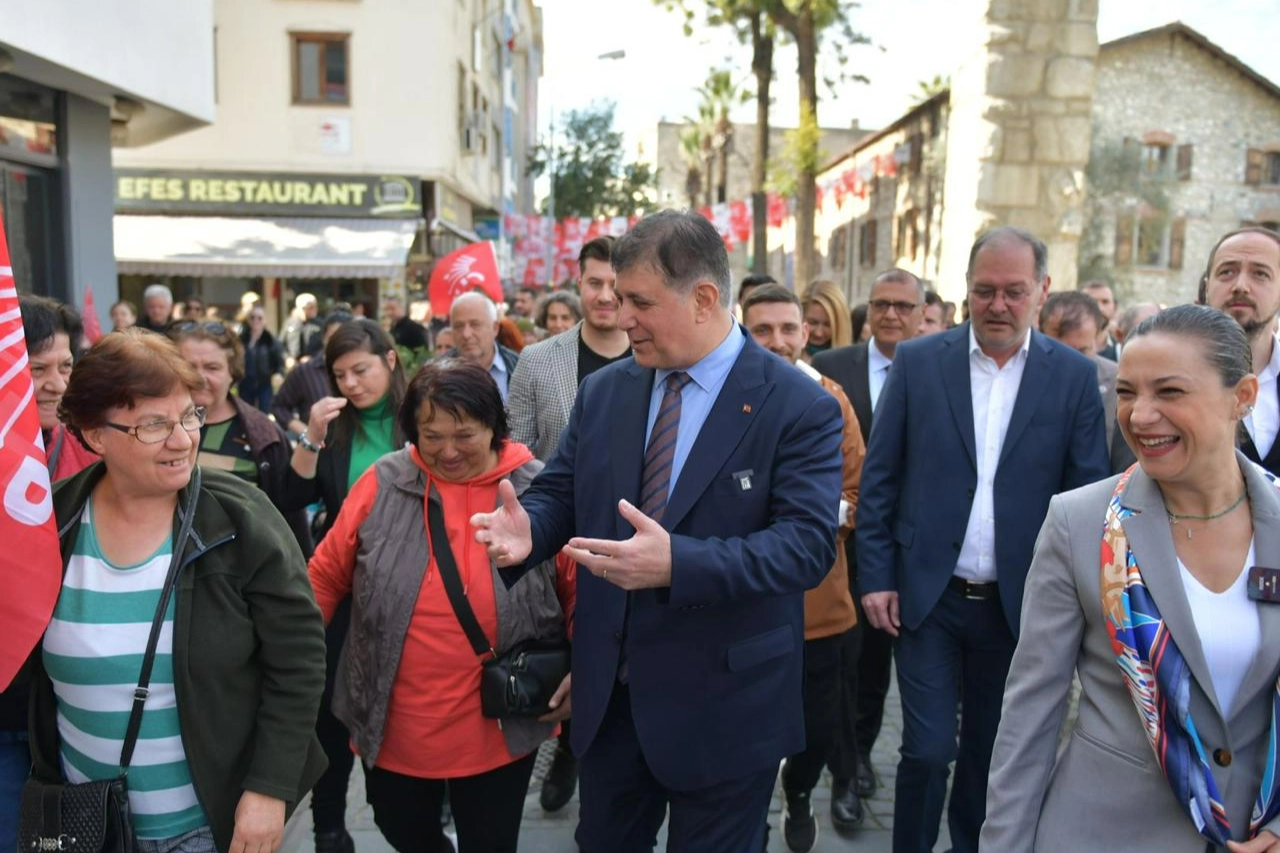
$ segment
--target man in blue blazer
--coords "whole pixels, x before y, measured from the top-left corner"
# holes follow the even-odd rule
[[[834,560],[841,482],[841,417],[834,399],[796,369],[757,346],[731,316],[728,259],[716,229],[695,213],[665,211],[645,218],[613,247],[621,325],[630,338],[635,356],[600,370],[584,381],[556,455],[518,503],[507,484],[500,486],[500,509],[472,520],[508,582],[563,547],[580,565],[573,641],[572,746],[581,759],[581,816],[576,839],[585,853],[652,850],[669,807],[669,850],[689,851],[762,850],[768,806],[780,760],[802,749],[803,591],[818,585]]]
[[[856,527],[860,590],[868,620],[897,637],[896,662],[904,715],[903,743],[896,782],[894,853],[929,853],[937,839],[950,761],[957,761],[948,820],[953,851],[975,853],[985,813],[986,782],[1006,678],[1016,641],[1025,579],[1051,496],[1104,478],[1110,474],[1102,406],[1093,362],[1030,328],[1050,285],[1046,246],[1027,231],[1003,226],[980,235],[971,251],[967,276],[971,321],[950,331],[900,344],[876,410],[864,470]],[[964,709],[957,755],[957,709]]]

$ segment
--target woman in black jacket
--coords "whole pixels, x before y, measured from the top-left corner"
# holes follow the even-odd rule
[[[194,402],[206,410],[206,422],[201,431],[198,462],[203,468],[225,470],[262,489],[274,505],[281,510],[305,556],[309,558],[313,549],[305,508],[285,510],[284,500],[291,450],[288,439],[282,428],[242,398],[230,394],[231,387],[245,375],[245,353],[240,339],[230,327],[220,321],[184,321],[172,325],[167,334],[178,345],[183,357],[204,379],[205,389],[193,391]]]
[[[321,501],[325,515],[317,541],[330,529],[352,485],[378,458],[403,446],[405,441],[395,417],[405,394],[406,380],[391,338],[375,321],[359,318],[342,325],[325,344],[324,357],[332,395],[317,401],[311,409],[306,430],[300,437],[288,471],[285,506],[300,508]],[[312,798],[316,853],[353,853],[354,845],[345,828],[346,792],[353,761],[347,728],[332,715],[330,704],[339,657],[350,622],[350,597],[339,603],[327,628],[327,679],[316,730],[330,765],[315,787]]]
[[[268,412],[274,391],[273,378],[284,373],[284,358],[280,345],[266,327],[266,315],[262,306],[255,306],[249,313],[246,324],[239,337],[244,348],[244,373],[239,385],[240,398],[264,412]]]

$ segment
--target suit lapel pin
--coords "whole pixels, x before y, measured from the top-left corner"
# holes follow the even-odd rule
[[[751,404],[744,404],[742,408],[743,413],[751,413],[752,409]]]

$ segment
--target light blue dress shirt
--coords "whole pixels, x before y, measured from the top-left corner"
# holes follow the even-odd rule
[[[507,403],[509,390],[509,376],[506,365],[501,353],[495,344],[493,359],[488,371],[495,381],[500,392],[504,405]]]
[[[684,370],[692,380],[685,385],[681,393],[681,411],[669,484],[669,498],[701,429],[731,370],[746,342],[746,331],[735,322],[723,341],[712,351],[691,367]],[[661,401],[666,389],[665,382],[668,375],[679,371],[659,368],[656,372],[649,408],[645,436],[646,448],[661,407]]]

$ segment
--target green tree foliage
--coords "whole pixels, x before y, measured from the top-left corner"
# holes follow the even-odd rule
[[[912,102],[913,106],[921,104],[950,88],[950,76],[935,75],[932,79],[918,81],[916,91],[913,96]]]
[[[622,132],[614,128],[615,103],[605,102],[565,113],[562,127],[553,139],[536,146],[530,157],[529,172],[536,177],[550,173],[554,192],[554,215],[587,217],[640,215],[653,205],[657,181],[657,172],[645,163],[626,162]],[[543,213],[552,213],[544,202]]]

